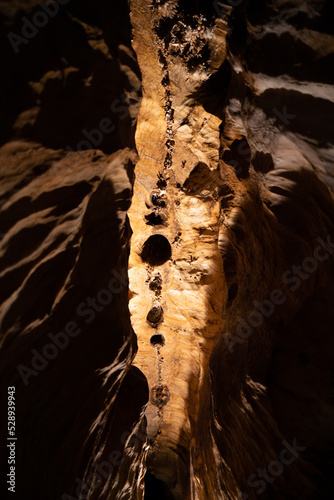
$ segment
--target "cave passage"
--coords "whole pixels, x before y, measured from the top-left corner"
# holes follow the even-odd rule
[[[173,500],[173,496],[169,490],[168,486],[163,481],[158,479],[151,473],[147,470],[145,477],[145,489],[144,500]]]

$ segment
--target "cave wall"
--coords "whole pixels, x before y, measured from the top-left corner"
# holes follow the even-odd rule
[[[39,2],[1,2],[3,75],[1,79],[3,124],[0,153],[1,404],[6,413],[7,386],[16,386],[17,423],[16,494],[19,499],[242,499],[330,499],[333,488],[333,243],[333,126],[330,119],[333,103],[333,3],[323,0],[260,0],[216,2],[177,0],[114,2],[64,2],[35,34],[21,27],[38,19]],[[3,446],[1,471],[7,469],[7,452]],[[4,475],[0,488],[5,499],[8,492]],[[7,422],[3,418],[2,435],[7,436]]]

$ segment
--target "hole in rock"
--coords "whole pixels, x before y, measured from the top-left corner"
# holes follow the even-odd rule
[[[153,306],[150,310],[147,315],[147,321],[152,325],[150,326],[156,327],[159,322],[162,318],[163,312],[163,310],[159,303],[158,305]]]
[[[262,153],[261,151],[257,151],[255,154],[253,161],[253,166],[255,171],[264,173],[265,174],[274,168],[274,163],[271,154],[267,153]]]
[[[159,180],[157,182],[157,186],[159,189],[163,189],[166,188],[167,184],[166,180],[164,179],[160,176],[159,175]]]
[[[154,190],[153,192],[152,190],[151,200],[154,206],[165,207],[166,205],[164,198],[163,200],[163,195],[161,191],[159,190]]]
[[[170,83],[169,76],[167,73],[163,78],[161,82],[164,87],[169,85]]]
[[[224,184],[220,186],[219,191],[219,196],[225,197],[231,195],[233,195],[233,193],[230,186],[228,184]]]
[[[220,200],[220,203],[221,209],[225,209],[229,208],[234,197],[233,193],[224,197]]]
[[[161,407],[167,404],[170,399],[170,394],[167,385],[163,384],[155,386],[152,389],[151,395],[151,399],[152,403],[156,406]]]
[[[162,279],[160,273],[157,273],[157,274],[152,280],[149,285],[150,290],[154,291],[156,295],[160,295],[161,294],[162,286]]]
[[[146,224],[151,225],[164,225],[165,223],[165,217],[155,213],[156,212],[153,212],[148,215],[145,216],[146,222]]]
[[[145,487],[144,500],[173,500],[173,496],[170,491],[166,483],[161,480],[156,478],[153,474],[147,471],[145,475]]]
[[[242,178],[247,178],[249,175],[249,170],[251,158],[251,149],[245,137],[240,140],[238,139],[234,140],[229,149],[224,152],[222,157],[223,161],[234,168],[236,173],[237,177]]]
[[[255,154],[253,161],[253,165],[255,170],[260,172],[264,174],[268,172],[274,168],[274,165],[272,157],[269,153],[262,153],[264,152],[257,151]]]
[[[159,63],[160,63],[164,70],[167,70],[167,63],[166,58],[163,54],[161,50],[159,50],[158,55],[159,59]]]
[[[144,244],[142,249],[141,256],[142,260],[147,263],[154,266],[158,266],[163,264],[171,258],[172,253],[171,246],[167,238],[161,234],[157,234],[149,237]]]
[[[170,168],[172,165],[172,154],[169,150],[169,152],[167,152],[164,163],[164,167],[166,168]],[[159,184],[158,187],[161,187]]]
[[[151,344],[154,346],[164,346],[165,344],[165,340],[163,335],[153,335],[150,340]]]
[[[172,139],[167,139],[166,143],[164,144],[168,147],[166,148],[173,148],[175,144],[175,141]]]

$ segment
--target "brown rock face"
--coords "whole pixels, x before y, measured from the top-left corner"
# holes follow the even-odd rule
[[[219,236],[219,126],[222,120],[207,111],[193,96],[214,71],[214,65],[222,64],[225,56],[225,25],[221,22],[211,26],[204,16],[194,16],[194,27],[178,21],[172,29],[171,41],[162,36],[168,23],[173,26],[173,11],[165,16],[163,8],[139,2],[132,2],[132,15],[134,30],[134,45],[143,77],[143,99],[139,114],[136,133],[136,143],[140,160],[136,166],[134,190],[129,216],[133,232],[129,262],[131,322],[138,339],[138,350],[134,363],[146,376],[152,394],[146,410],[148,436],[151,445],[147,457],[148,470],[158,479],[167,484],[174,498],[184,498],[189,494],[189,469],[200,408],[209,391],[207,375],[210,355],[222,329],[222,310],[224,298],[227,294],[223,268],[223,261],[217,244]],[[158,295],[149,286],[158,271],[161,277],[161,288]],[[164,339],[157,350],[151,340],[153,326]],[[213,64],[202,58],[207,51],[216,55]],[[153,320],[163,307],[164,315],[160,322]],[[183,37],[189,39],[190,49],[183,48]],[[145,311],[151,305],[145,323]],[[185,49],[188,57],[182,56]]]
[[[164,500],[294,500],[330,500],[333,491],[334,449],[333,361],[334,285],[333,127],[331,119],[334,103],[333,69],[334,55],[333,4],[328,0],[228,0],[224,1],[146,0],[57,3],[56,14],[48,14],[38,1],[0,3],[4,73],[1,80],[5,129],[0,143],[0,255],[1,395],[2,415],[7,415],[7,387],[15,387],[16,417],[15,496],[21,500]],[[1,448],[1,498],[8,498],[8,450]],[[8,438],[7,417],[1,427],[4,443]],[[37,29],[43,17],[48,23]]]

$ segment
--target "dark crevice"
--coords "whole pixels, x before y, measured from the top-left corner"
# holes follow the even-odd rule
[[[153,191],[151,195],[151,200],[154,206],[162,207],[162,208],[166,206],[166,203],[164,199],[163,198],[163,194],[160,192],[162,191]]]
[[[224,109],[227,96],[230,89],[232,74],[231,65],[227,58],[225,60],[218,70],[212,74],[209,78],[194,95],[194,98],[201,103],[206,111],[223,119],[224,115]],[[183,124],[187,124],[187,119],[185,119]]]
[[[229,149],[224,152],[222,158],[225,163],[233,167],[238,178],[244,179],[249,176],[249,170],[251,159],[251,151],[248,142],[245,138],[234,140]]]
[[[141,255],[143,261],[153,266],[157,266],[163,264],[171,258],[172,251],[171,246],[167,238],[161,234],[157,234],[149,237],[144,244],[143,249]]]
[[[158,479],[151,473],[147,470],[145,477],[145,489],[144,500],[173,500],[173,496],[170,491],[167,485],[163,481]]]
[[[167,183],[165,179],[163,178],[162,174],[159,174],[158,176],[157,187],[160,189],[165,189],[167,185]]]
[[[238,293],[238,284],[235,282],[231,284],[228,290],[228,305],[229,305],[233,302],[236,297]]]
[[[257,150],[254,157],[252,162],[253,164],[254,170],[260,172],[264,174],[269,172],[270,171],[274,168],[274,165],[273,160],[271,154],[258,151]]]
[[[237,274],[237,264],[235,252],[231,250],[231,251],[227,252],[223,257],[224,263],[224,268],[225,278],[228,286],[235,281]]]
[[[211,172],[209,168],[205,163],[199,162],[193,169],[190,173],[183,186],[183,190],[188,194],[194,194],[199,193],[203,190],[208,188],[208,184],[211,180]]]
[[[151,403],[160,408],[164,406],[169,402],[170,398],[170,394],[167,385],[163,384],[160,384],[153,387],[151,393]]]
[[[149,285],[149,289],[155,292],[156,297],[157,296],[161,295],[162,285],[162,279],[160,273],[156,273],[158,274],[150,281]]]
[[[146,224],[154,226],[157,225],[167,225],[166,222],[166,216],[155,213],[157,212],[153,212],[145,216]]]

